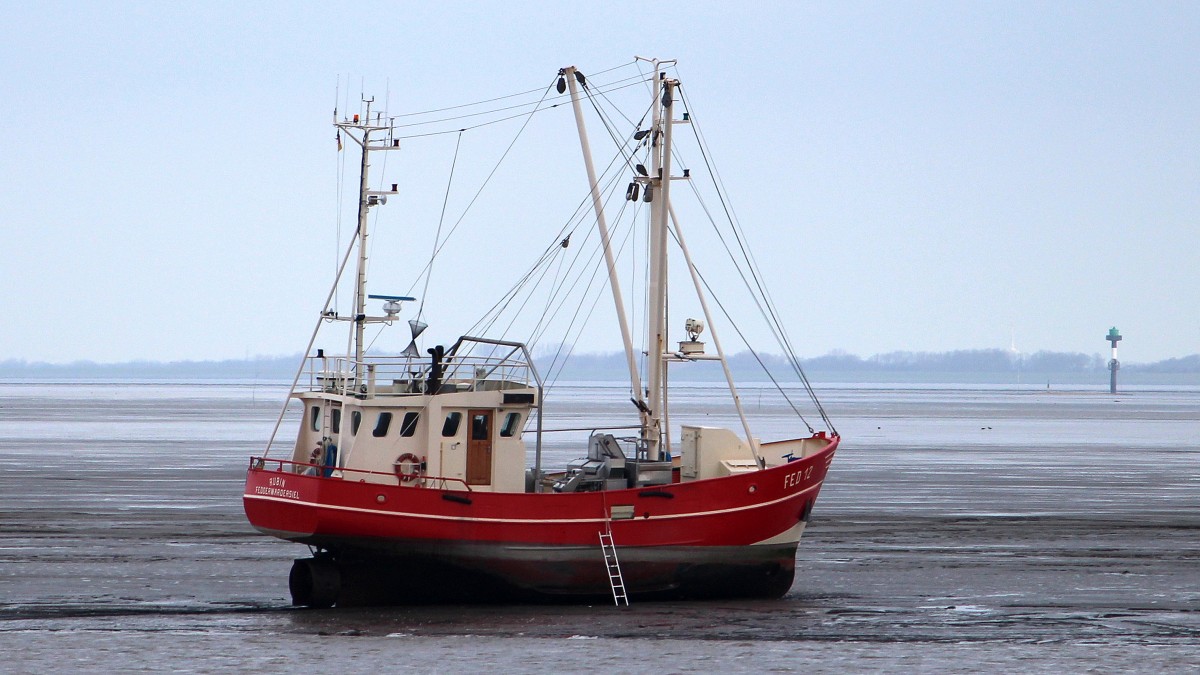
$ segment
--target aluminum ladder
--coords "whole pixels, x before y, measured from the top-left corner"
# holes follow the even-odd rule
[[[607,568],[607,571],[615,606],[629,605],[628,599],[611,532],[611,524],[606,530],[599,533],[600,544]]]

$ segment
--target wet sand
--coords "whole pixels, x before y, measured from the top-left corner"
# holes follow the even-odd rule
[[[244,466],[270,433],[280,393],[266,386],[2,385],[0,396],[0,644],[14,672],[40,672],[69,663],[71,670],[262,669],[309,658],[357,670],[393,666],[401,655],[414,668],[445,670],[489,664],[512,669],[708,670],[862,670],[1180,670],[1200,663],[1200,393],[1142,391],[1116,398],[1087,392],[843,388],[828,392],[824,400],[846,441],[831,471],[798,554],[797,582],[784,600],[771,602],[645,603],[621,610],[608,606],[454,606],[312,611],[290,608],[285,580],[291,560],[308,549],[258,535],[245,522],[239,498]],[[747,395],[768,439],[790,427],[777,400]],[[703,395],[686,413],[708,423],[725,423]],[[548,444],[550,462],[575,456],[569,439]],[[562,427],[578,412],[573,391],[559,412]],[[619,413],[622,392],[607,388],[586,392],[610,398]]]

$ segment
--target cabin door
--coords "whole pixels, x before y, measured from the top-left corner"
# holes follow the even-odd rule
[[[492,483],[492,434],[493,410],[469,410],[469,432],[467,448],[466,471],[466,482],[470,485],[486,485]]]

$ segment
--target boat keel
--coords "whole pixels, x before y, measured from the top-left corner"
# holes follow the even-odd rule
[[[611,591],[597,550],[596,560],[588,559],[566,566],[562,560],[515,563],[513,559],[480,561],[465,566],[442,559],[365,555],[360,552],[320,553],[314,557],[295,560],[288,580],[293,605],[313,608],[458,603],[462,604],[523,602],[552,603],[611,602]],[[631,601],[739,598],[779,598],[792,587],[795,571],[794,547],[783,547],[779,555],[757,555],[750,559],[726,560],[703,556],[638,561],[631,551],[621,550],[623,567]]]

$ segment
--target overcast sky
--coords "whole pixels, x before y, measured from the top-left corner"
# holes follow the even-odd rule
[[[562,65],[596,73],[641,55],[674,58],[775,295],[800,355],[990,348],[1105,352],[1108,327],[1122,329],[1122,360],[1139,363],[1200,352],[1200,3],[522,3],[205,3],[0,3],[0,57],[0,224],[3,234],[0,357],[54,362],[204,359],[291,354],[302,350],[330,280],[335,247],[337,158],[330,118],[339,78],[389,101],[392,111],[421,110],[544,87]],[[560,173],[528,154],[520,171],[540,193],[581,197],[582,168],[560,189]],[[498,237],[522,236],[534,225],[509,210],[490,217]],[[510,264],[493,258],[454,275],[486,289],[489,269]],[[546,138],[542,151],[579,159],[574,137]],[[590,350],[618,350],[618,334],[599,331],[582,345]],[[441,200],[446,165],[435,166],[427,190]],[[419,176],[400,152],[389,158],[396,176]],[[455,336],[466,326],[437,326]]]

